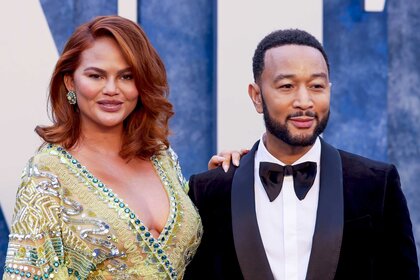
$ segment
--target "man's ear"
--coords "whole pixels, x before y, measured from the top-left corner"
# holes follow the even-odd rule
[[[64,83],[67,90],[68,91],[75,91],[74,83],[74,79],[73,79],[72,75],[68,74],[65,74],[64,77]]]
[[[248,92],[249,96],[251,99],[257,112],[261,114],[263,113],[262,99],[261,92],[259,85],[255,83],[251,83],[253,84],[249,84],[248,88]]]

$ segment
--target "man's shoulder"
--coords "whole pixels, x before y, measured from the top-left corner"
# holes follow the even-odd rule
[[[205,172],[194,175],[191,176],[189,182],[189,195],[192,200],[198,208],[202,211],[206,204],[212,207],[215,205],[228,205],[230,200],[230,195],[232,184],[233,176],[237,168],[231,165],[228,171],[229,172],[225,172],[221,167]]]
[[[339,149],[337,149],[341,159],[343,182],[345,188],[351,187],[353,194],[358,193],[354,190],[359,190],[363,193],[371,191],[383,191],[383,187],[389,182],[395,180],[399,181],[399,175],[396,167],[392,164],[372,159],[353,153]]]
[[[346,168],[350,166],[358,166],[361,168],[388,169],[394,165],[388,163],[376,160],[357,154],[343,150],[340,149],[335,147],[329,143],[322,139],[323,146],[329,146],[334,149],[335,149],[339,152],[340,156],[343,166],[343,168]]]
[[[226,172],[224,171],[222,167],[220,167],[204,172],[192,175],[190,179],[190,184],[211,185],[219,185],[223,184],[224,185],[231,184],[234,175],[236,170],[235,166],[231,165],[228,171]]]
[[[389,169],[392,165],[388,163],[380,161],[365,157],[364,156],[353,153],[338,149],[339,152],[343,163],[343,166],[351,165],[355,165],[361,167],[379,169],[379,170],[384,169]]]
[[[383,184],[386,181],[388,176],[399,177],[398,172],[395,166],[391,164],[384,162],[375,160],[356,154],[340,150],[338,150],[340,154],[343,168],[343,176],[348,179],[352,179],[365,182],[369,181],[373,183],[375,182]]]

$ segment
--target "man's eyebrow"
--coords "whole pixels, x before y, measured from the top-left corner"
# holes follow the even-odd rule
[[[294,74],[279,74],[274,78],[273,82],[275,83],[283,79],[291,79],[297,76]],[[315,73],[310,76],[313,78],[323,78],[327,80],[328,80],[328,77],[326,73],[322,72],[318,73]]]
[[[274,79],[273,83],[274,81],[274,83],[279,81],[283,79],[289,79],[294,77],[297,75],[291,74],[278,74]]]
[[[315,78],[321,77],[320,78],[328,79],[328,77],[326,73],[322,72],[318,73],[317,73],[310,75]]]

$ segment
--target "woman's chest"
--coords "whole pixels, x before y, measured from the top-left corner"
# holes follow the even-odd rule
[[[130,207],[130,211],[135,214],[152,233],[156,238],[163,229],[167,221],[170,214],[170,200],[176,199],[175,194],[175,187],[172,182],[171,185],[165,183],[157,174],[155,170],[142,170],[138,172],[128,172],[116,169],[113,174],[102,174],[102,181],[108,186],[109,190],[117,195],[126,205]]]
[[[109,275],[116,279],[125,275],[130,279],[140,279],[158,275],[160,279],[164,279],[173,274],[182,274],[186,265],[191,258],[198,246],[202,230],[199,216],[174,173],[168,172],[160,166],[156,167],[157,181],[133,177],[126,181],[122,179],[106,184],[92,173],[80,167],[76,161],[73,166],[67,166],[61,169],[60,177],[64,191],[63,218],[67,230],[75,237],[67,240],[65,246],[70,249],[68,257],[76,260],[81,253],[86,258],[90,258],[97,268],[90,275]],[[156,212],[161,210],[161,217],[159,231],[153,232],[152,224],[143,213],[148,211],[149,217],[157,217]],[[121,185],[126,182],[128,191],[124,192],[112,187],[113,182]],[[166,203],[166,207],[159,207],[163,199]],[[155,200],[144,200],[143,197],[154,197]],[[145,182],[142,186],[138,187],[138,182]]]

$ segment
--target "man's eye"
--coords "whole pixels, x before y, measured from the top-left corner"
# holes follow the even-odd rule
[[[311,86],[311,88],[316,89],[323,89],[326,87],[324,85],[320,84],[315,84]]]
[[[279,88],[284,89],[290,89],[294,86],[291,84],[283,84],[285,85],[280,85]]]

